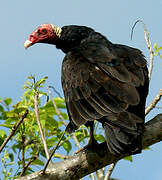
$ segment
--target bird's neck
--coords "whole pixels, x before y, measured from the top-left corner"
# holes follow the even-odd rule
[[[90,33],[94,32],[94,30],[90,28],[83,26],[78,26],[73,25],[69,26],[65,26],[60,29],[62,29],[60,38],[56,40],[55,44],[56,46],[56,48],[61,49],[64,53],[68,53],[71,49],[75,48],[80,45],[80,42],[84,39],[88,37]]]

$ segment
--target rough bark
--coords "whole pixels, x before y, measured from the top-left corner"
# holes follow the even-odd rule
[[[25,179],[32,180],[71,180],[69,179],[77,180],[103,167],[123,158],[124,157],[128,156],[128,154],[126,154],[119,156],[115,156],[111,154],[110,153],[107,148],[106,143],[101,143],[97,152],[93,152],[90,150],[82,151],[68,159],[54,164],[47,169],[46,174],[43,175],[41,171],[16,179],[19,180],[27,180]],[[162,114],[159,114],[151,120],[145,124],[145,131],[143,137],[143,149],[149,146],[158,142],[162,141]]]

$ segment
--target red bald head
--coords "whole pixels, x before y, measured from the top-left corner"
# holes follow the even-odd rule
[[[58,27],[52,24],[44,24],[40,26],[34,31],[32,33],[26,41],[25,40],[24,47],[27,48],[36,43],[46,43],[53,44],[54,40],[60,37],[61,33],[61,28]]]

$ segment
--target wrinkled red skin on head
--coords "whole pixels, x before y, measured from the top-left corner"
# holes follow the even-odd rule
[[[54,37],[57,37],[53,30],[51,25],[49,24],[44,24],[40,26],[35,30],[34,30],[30,36],[29,36],[28,40],[32,42],[31,45],[35,44],[36,43],[52,43],[50,42],[56,38]]]

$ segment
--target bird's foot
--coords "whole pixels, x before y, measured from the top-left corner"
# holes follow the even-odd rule
[[[85,151],[90,150],[95,152],[99,150],[99,144],[94,138],[91,142],[90,140],[89,143],[85,146],[84,147],[79,149],[76,151],[75,150],[75,154],[77,154],[81,152],[81,151]]]

